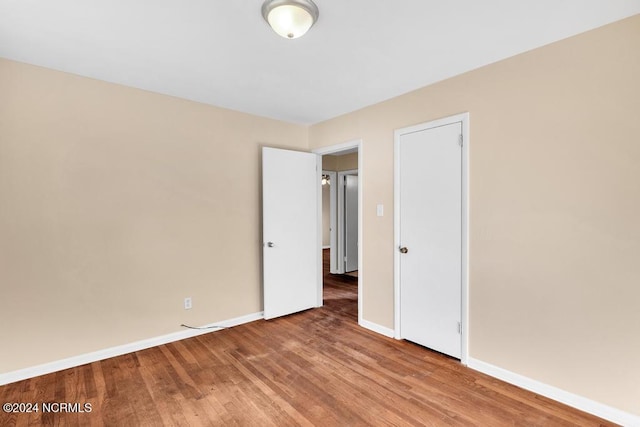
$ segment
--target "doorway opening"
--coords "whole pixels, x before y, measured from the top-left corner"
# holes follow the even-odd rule
[[[322,156],[321,197],[322,214],[319,219],[319,226],[322,231],[322,277],[321,296],[323,303],[342,311],[347,310],[349,305],[357,304],[357,320],[360,324],[362,309],[362,270],[361,266],[362,206],[361,140],[349,142],[313,151]]]

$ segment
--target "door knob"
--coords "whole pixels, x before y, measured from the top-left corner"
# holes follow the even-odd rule
[[[271,248],[275,246],[273,242],[267,242],[267,247],[270,247]]]
[[[408,253],[408,248],[406,247],[400,247],[399,249],[402,254],[404,254]]]

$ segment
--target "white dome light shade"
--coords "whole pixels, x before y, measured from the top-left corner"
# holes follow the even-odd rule
[[[310,0],[297,0],[293,1],[275,0],[267,0],[262,7],[262,12],[263,16],[275,32],[283,37],[290,39],[298,38],[306,33],[316,21],[319,13],[316,5]]]
[[[307,11],[296,6],[284,5],[275,8],[268,14],[268,22],[277,34],[287,38],[297,38],[306,33],[312,25],[313,21],[311,16]]]

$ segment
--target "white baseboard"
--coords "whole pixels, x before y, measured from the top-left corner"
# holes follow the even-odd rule
[[[562,403],[618,424],[628,427],[640,427],[640,417],[609,406],[563,390],[504,369],[473,358],[468,358],[468,367],[491,376]]]
[[[68,358],[35,366],[14,371],[0,374],[0,386],[38,376],[47,374],[65,369],[71,368],[141,350],[217,331],[221,329],[189,329],[165,335],[105,349]],[[216,326],[221,326],[227,328],[250,322],[264,318],[263,312],[259,312],[203,326],[205,328]]]
[[[359,325],[365,328],[385,336],[392,338],[394,337],[394,330],[363,319],[360,318]]]

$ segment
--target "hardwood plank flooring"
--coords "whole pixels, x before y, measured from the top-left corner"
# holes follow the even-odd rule
[[[411,343],[382,337],[357,325],[357,278],[325,274],[324,307],[269,321],[259,321],[0,387],[0,403],[55,402],[92,403],[91,413],[64,413],[0,414],[0,426],[52,425],[139,426],[179,425],[248,426],[503,426],[609,426],[613,424],[466,368],[456,360]],[[329,262],[325,250],[325,269]]]

